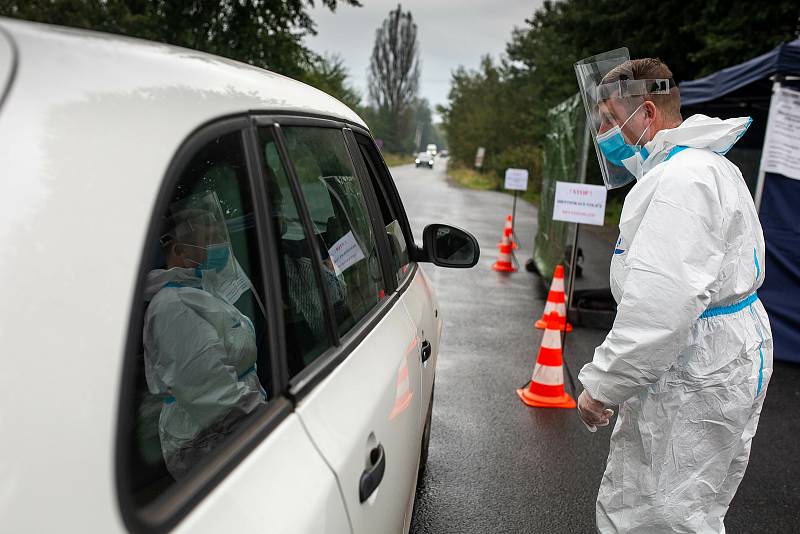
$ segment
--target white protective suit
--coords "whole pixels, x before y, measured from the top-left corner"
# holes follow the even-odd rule
[[[620,409],[611,438],[610,453],[597,498],[597,526],[601,533],[724,533],[723,518],[745,471],[772,368],[772,339],[768,317],[755,292],[764,280],[764,239],[753,201],[739,170],[722,155],[746,132],[750,119],[721,120],[695,114],[675,129],[659,131],[646,146],[649,155],[642,168],[643,175],[626,197],[620,220],[620,233],[611,264],[611,288],[619,309],[612,329],[578,377],[591,397]]]
[[[250,319],[205,284],[196,269],[173,268],[168,270],[157,269],[150,272],[146,280],[145,299],[149,304],[146,311],[143,334],[146,379],[151,393],[163,399],[159,422],[159,434],[163,456],[168,469],[177,480],[230,433],[238,419],[266,402],[266,395],[256,373],[257,348],[254,329]]]

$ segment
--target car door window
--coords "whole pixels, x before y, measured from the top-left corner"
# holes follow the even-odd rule
[[[272,128],[261,128],[259,132],[260,149],[263,157],[266,186],[278,249],[286,343],[289,371],[290,376],[294,376],[321,355],[331,344],[326,327],[326,300],[318,282],[321,278],[335,309],[345,304],[346,290],[344,279],[332,267],[327,247],[321,234],[315,234],[311,239],[306,233],[295,196],[292,192],[284,165],[281,159]],[[317,260],[312,247],[319,249],[322,264],[318,268],[314,265]]]
[[[144,314],[135,391],[136,416],[132,435],[135,442],[129,448],[130,491],[137,505],[144,506],[214,457],[243,423],[267,405],[273,394],[266,388],[271,382],[261,267],[241,131],[216,137],[199,147],[184,168],[164,210],[156,214],[159,228],[157,241],[151,243],[143,294]]]
[[[342,130],[330,128],[288,126],[283,128],[288,155],[293,165],[307,206],[314,232],[313,242],[320,242],[325,269],[340,281],[340,287],[329,293],[333,306],[337,331],[340,336],[346,333],[384,297],[386,288],[365,196],[349,156]]]
[[[392,257],[393,268],[399,285],[409,271],[410,258],[409,251],[409,243],[403,230],[401,222],[402,218],[400,207],[393,197],[389,188],[391,177],[385,176],[385,171],[381,172],[383,166],[380,157],[369,140],[359,136],[358,144],[379,203]]]

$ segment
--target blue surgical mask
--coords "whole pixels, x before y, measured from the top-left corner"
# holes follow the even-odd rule
[[[633,157],[638,152],[638,148],[626,143],[619,126],[616,126],[601,134],[598,134],[596,138],[599,148],[607,160],[614,165],[623,167],[623,160]]]
[[[202,270],[214,270],[218,272],[222,270],[227,265],[230,255],[230,251],[227,243],[211,245],[206,247],[206,260],[198,267]]]

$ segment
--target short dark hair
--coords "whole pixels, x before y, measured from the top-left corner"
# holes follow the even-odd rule
[[[658,58],[644,58],[626,61],[609,71],[603,78],[602,83],[606,83],[621,80],[665,79],[672,80],[673,74],[667,65]],[[668,118],[678,121],[682,120],[680,109],[680,93],[678,87],[672,81],[668,94],[646,94],[643,99],[652,101]]]

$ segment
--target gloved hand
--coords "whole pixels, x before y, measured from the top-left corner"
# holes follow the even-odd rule
[[[610,417],[614,415],[613,410],[607,409],[603,403],[594,399],[584,390],[580,395],[578,400],[577,407],[581,420],[590,432],[596,432],[598,426],[608,426]]]

